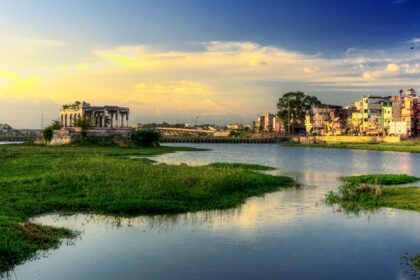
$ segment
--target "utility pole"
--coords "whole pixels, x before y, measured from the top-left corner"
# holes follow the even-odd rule
[[[291,127],[290,112],[290,99],[288,99],[288,133],[290,136],[291,132]]]
[[[44,127],[44,116],[42,111],[41,116],[41,128],[43,131]]]

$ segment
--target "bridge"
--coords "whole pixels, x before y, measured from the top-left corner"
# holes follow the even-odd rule
[[[194,137],[207,136],[211,136],[213,135],[215,131],[211,130],[200,129],[192,128],[183,128],[163,127],[159,127],[155,128],[155,130],[160,132],[162,136],[173,137]]]
[[[26,135],[13,136],[9,135],[0,135],[0,141],[5,142],[31,142],[36,140],[40,136]]]
[[[255,144],[272,143],[276,143],[285,142],[289,141],[289,137],[285,136],[279,137],[255,138],[228,138],[222,137],[218,138],[214,137],[215,138],[209,137],[162,137],[160,141],[162,143],[218,143],[241,144]]]

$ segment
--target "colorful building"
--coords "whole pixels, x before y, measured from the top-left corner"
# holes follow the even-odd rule
[[[382,104],[389,102],[392,97],[377,96],[373,96],[369,95],[363,97],[362,113],[363,118],[362,122],[361,131],[366,134],[379,134],[383,133],[382,123],[381,118],[382,120]]]
[[[420,97],[417,97],[414,89],[408,89],[405,93],[401,90],[398,96],[375,96],[369,95],[349,106],[344,108],[333,105],[322,105],[314,107],[305,117],[305,125],[307,133],[322,135],[358,134],[373,135],[398,135],[406,137],[420,136]]]

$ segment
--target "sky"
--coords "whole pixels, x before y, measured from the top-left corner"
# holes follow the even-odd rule
[[[77,100],[97,105],[118,105],[131,107],[131,124],[164,121],[194,123],[198,115],[199,123],[213,123],[224,125],[230,122],[250,122],[259,114],[269,111],[275,112],[277,99],[289,91],[300,90],[320,98],[324,103],[346,105],[368,94],[392,95],[402,88],[420,88],[420,0],[414,0],[253,0],[113,0],[1,0],[0,5],[0,123],[8,123],[16,128],[40,128],[42,113],[45,125],[57,118],[60,105],[71,103]]]

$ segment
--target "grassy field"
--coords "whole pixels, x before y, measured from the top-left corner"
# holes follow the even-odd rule
[[[123,215],[173,213],[192,211],[230,208],[242,203],[249,197],[295,185],[292,178],[266,175],[250,169],[265,169],[259,166],[233,165],[226,164],[211,166],[192,167],[184,165],[175,165],[156,164],[149,160],[131,158],[131,156],[148,156],[177,151],[190,151],[194,149],[171,147],[147,148],[88,147],[52,147],[16,145],[0,146],[0,274],[12,268],[16,265],[34,256],[38,250],[51,248],[59,245],[60,239],[74,237],[73,233],[67,230],[41,226],[28,222],[29,217],[54,212],[85,212]]]
[[[387,207],[399,209],[405,209],[409,210],[420,211],[420,187],[395,186],[401,184],[407,184],[417,182],[420,178],[406,175],[381,174],[375,175],[368,175],[345,177],[343,179],[343,184],[339,187],[338,192],[331,192],[327,193],[326,198],[327,203],[332,204],[339,204],[345,211],[352,212],[356,212],[363,210],[375,209],[381,207]]]
[[[293,145],[309,147],[329,148],[350,149],[370,150],[385,151],[403,152],[412,153],[420,153],[420,143],[415,141],[407,141],[409,142],[393,143],[340,143],[334,144],[336,143],[326,144],[321,143],[311,144],[304,144],[294,143],[290,145]]]

